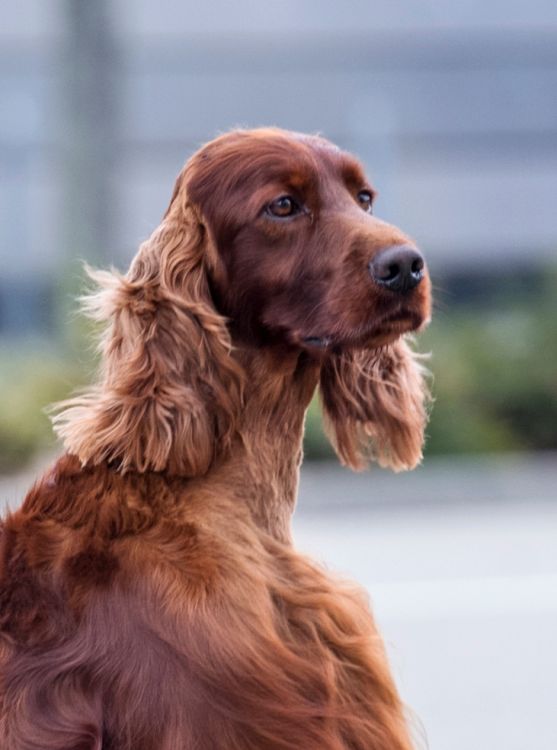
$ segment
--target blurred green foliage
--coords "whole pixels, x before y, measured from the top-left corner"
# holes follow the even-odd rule
[[[4,345],[0,351],[0,391],[2,395],[0,403],[0,472],[16,469],[27,462],[38,450],[52,448],[55,444],[49,420],[43,409],[50,403],[64,398],[79,379],[77,369],[67,362],[67,358],[49,348],[28,346],[24,348]]]
[[[429,366],[433,374],[434,402],[426,447],[427,454],[487,452],[517,450],[557,449],[557,271],[541,273],[527,284],[520,275],[494,278],[492,284],[465,285],[453,279],[445,293],[439,293],[441,304],[430,327],[418,340],[420,351],[431,352]],[[28,344],[24,347],[4,344],[0,351],[0,471],[13,470],[24,464],[38,451],[54,446],[49,420],[44,411],[48,404],[68,396],[73,388],[86,382],[94,368],[91,350],[84,341],[91,341],[91,328],[81,323],[76,323],[64,347],[54,348],[51,343]],[[306,420],[306,459],[330,458],[332,452],[322,430],[318,400],[314,399]]]
[[[420,339],[422,350],[432,352],[430,367],[434,376],[433,389],[435,401],[428,433],[427,450],[429,454],[484,452],[492,451],[557,449],[557,270],[541,273],[532,284],[521,284],[519,271],[509,278],[501,277],[493,287],[481,287],[474,299],[451,305],[437,313],[430,328]]]

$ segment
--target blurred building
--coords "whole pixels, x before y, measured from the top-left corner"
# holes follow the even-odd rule
[[[0,88],[3,96],[0,124],[0,334],[50,328],[53,291],[72,258],[126,267],[138,244],[156,226],[169,198],[175,176],[187,156],[205,140],[231,127],[270,124],[305,131],[319,131],[363,158],[380,195],[376,213],[399,224],[419,241],[436,273],[541,264],[557,256],[557,4],[552,0],[391,1],[357,0],[347,3],[318,0],[283,0],[279,3],[213,1],[204,5],[180,0],[117,0],[89,3],[78,0],[26,0],[4,6],[0,37]]]

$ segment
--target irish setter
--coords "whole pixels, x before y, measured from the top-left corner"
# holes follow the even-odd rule
[[[21,508],[4,520],[0,553],[0,743],[8,750],[408,750],[412,745],[405,717],[365,595],[356,587],[338,580],[292,549],[290,522],[296,499],[305,409],[319,386],[328,433],[343,464],[358,469],[370,458],[395,469],[412,468],[420,459],[427,399],[422,370],[403,334],[423,327],[430,315],[430,282],[421,256],[405,234],[371,214],[374,193],[358,161],[322,138],[272,129],[229,132],[201,148],[183,168],[162,223],[140,248],[127,274],[94,272],[100,289],[85,301],[89,314],[105,323],[99,383],[61,406],[53,420],[67,451],[30,491]]]

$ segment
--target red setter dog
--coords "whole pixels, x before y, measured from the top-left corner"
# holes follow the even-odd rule
[[[102,345],[102,371],[97,385],[61,406],[54,423],[67,451],[30,491],[21,508],[4,520],[0,553],[0,738],[5,750],[408,750],[412,746],[404,714],[365,595],[358,588],[336,580],[292,548],[290,522],[296,499],[305,410],[319,386],[328,430],[341,462],[358,469],[370,458],[395,469],[412,468],[420,459],[425,418],[423,373],[403,334],[420,328],[430,317],[430,283],[420,254],[403,232],[372,216],[373,191],[357,161],[320,137],[263,129],[228,133],[207,144],[190,159],[180,175],[162,223],[140,249],[127,274],[95,273],[101,288],[86,303],[89,313],[106,324]]]

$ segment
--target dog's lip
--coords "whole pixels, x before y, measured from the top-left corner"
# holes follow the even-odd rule
[[[309,336],[302,339],[304,344],[314,347],[321,348],[321,349],[329,347],[333,342],[333,336]]]
[[[376,341],[380,345],[405,333],[418,330],[427,325],[428,321],[414,311],[406,309],[401,309],[369,324],[356,331],[348,333],[329,334],[305,336],[300,337],[301,343],[313,349],[326,350],[332,347],[347,345],[353,345],[357,342],[365,341],[370,342]]]

